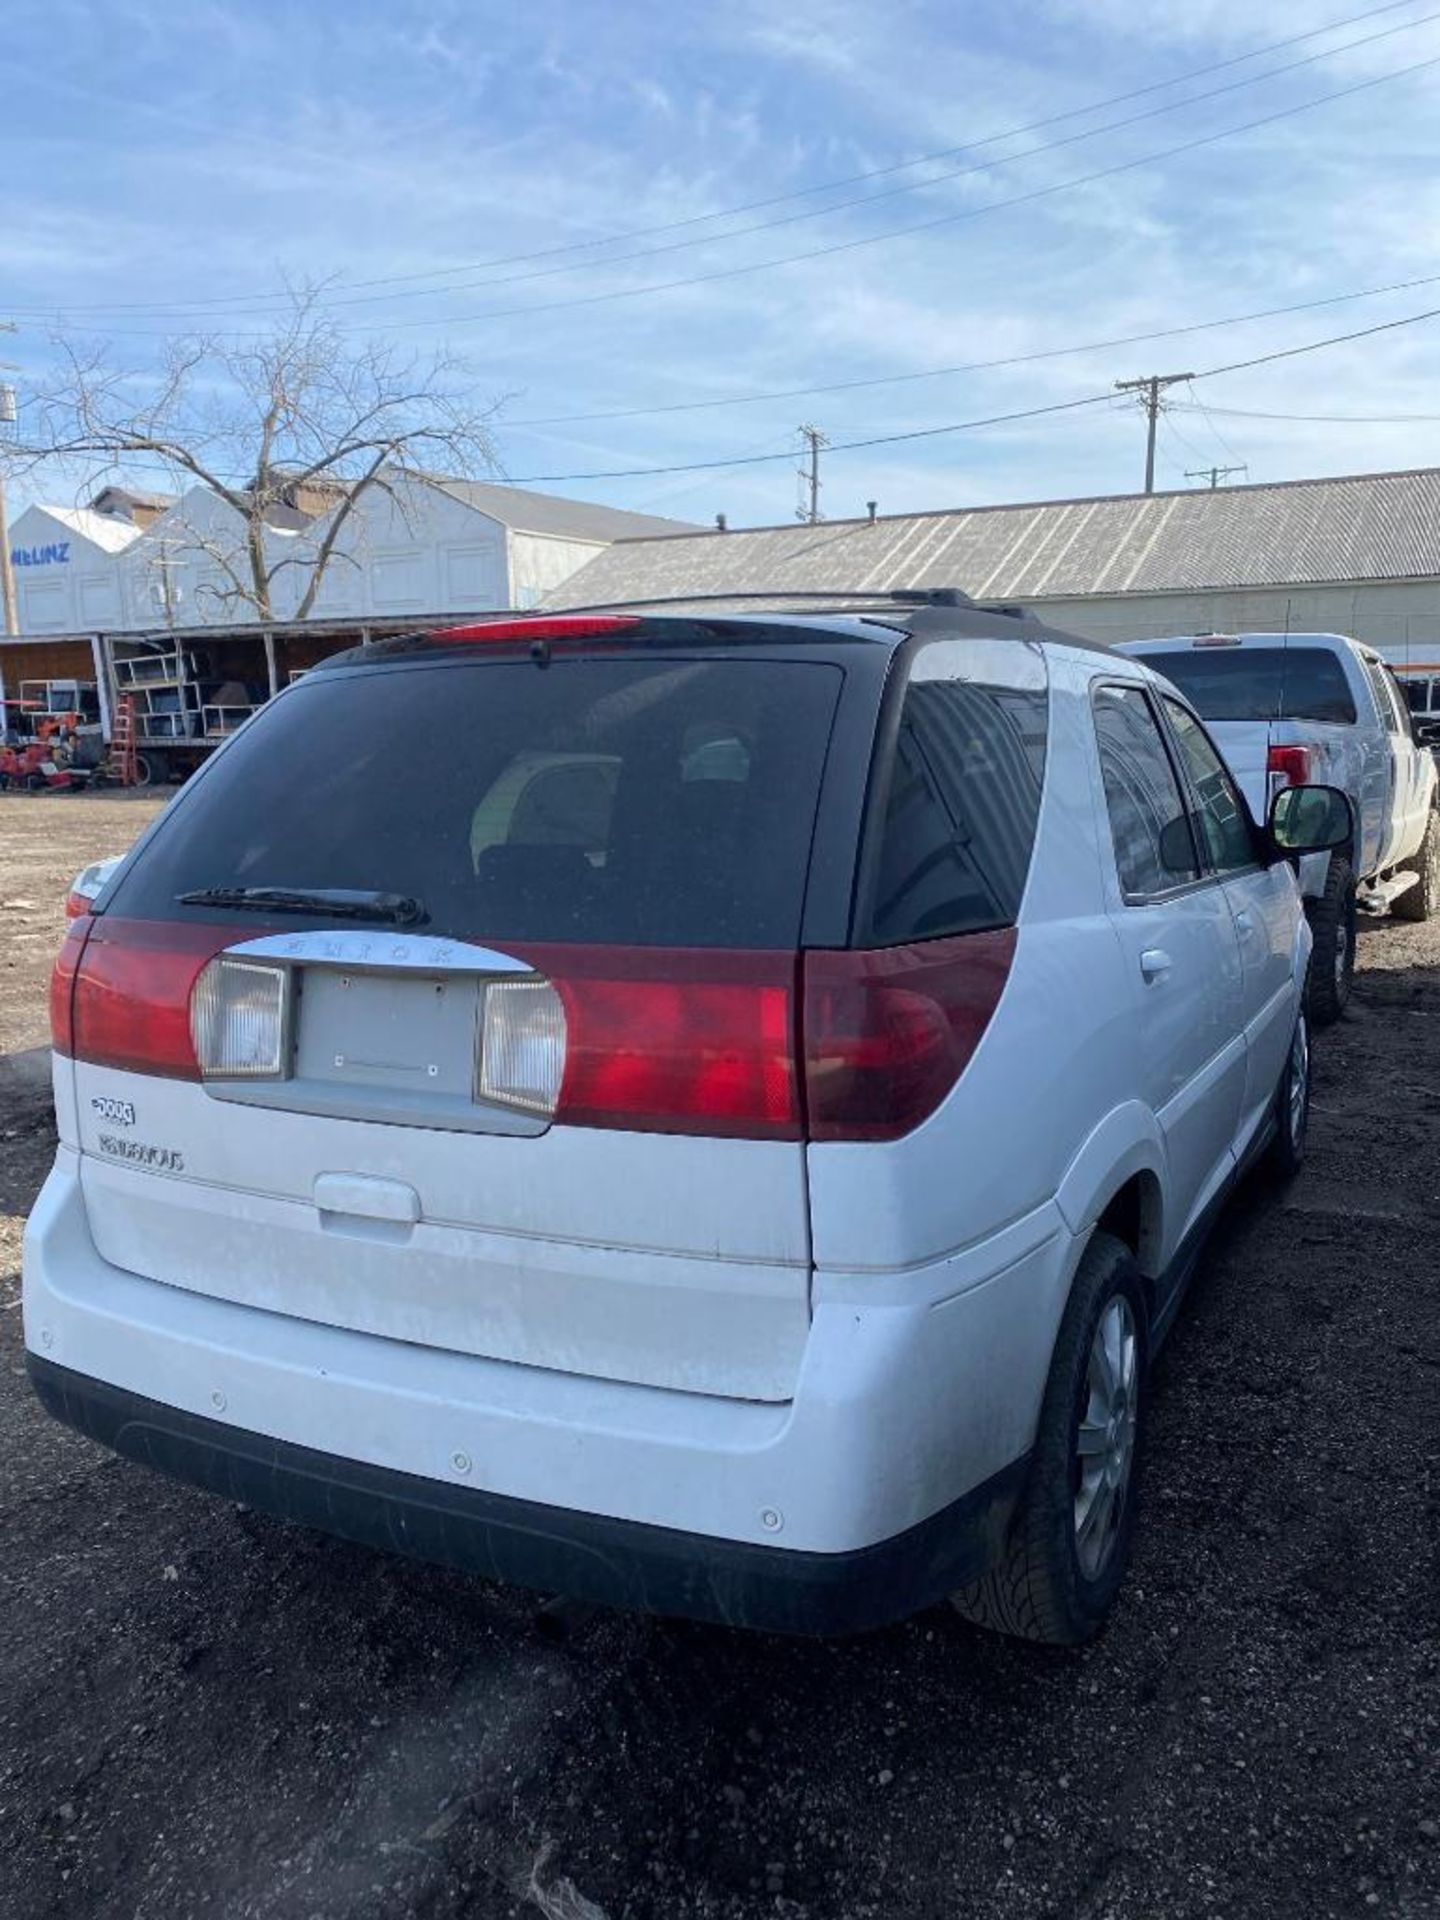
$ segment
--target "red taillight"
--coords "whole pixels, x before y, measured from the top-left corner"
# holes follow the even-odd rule
[[[935,1111],[966,1067],[996,1008],[1008,976],[1016,942],[1015,929],[971,934],[886,950],[818,951],[805,955],[803,1024],[808,1136],[815,1141],[894,1139],[912,1130]]]
[[[190,999],[196,980],[211,958],[236,938],[234,929],[198,924],[121,920],[108,915],[75,925],[89,927],[71,998],[71,1045],[67,1050],[80,1060],[129,1071],[192,1079],[201,1077],[190,1030]]]
[[[472,642],[518,642],[594,637],[631,631],[643,623],[637,615],[556,615],[518,619],[498,619],[436,630],[429,636],[435,643]]]
[[[1011,928],[885,950],[789,954],[686,949],[524,948],[523,955],[558,990],[565,1009],[566,1060],[554,1121],[563,1124],[734,1137],[825,1141],[894,1139],[914,1129],[938,1107],[966,1067],[998,1003],[1011,965],[1017,935]]]
[[[67,919],[72,920],[89,914],[92,903],[91,898],[71,890],[66,897],[65,910]]]
[[[68,1056],[73,1053],[73,1002],[75,981],[92,923],[87,915],[71,917],[52,971],[49,994],[49,1006],[52,1044],[56,1052]]]
[[[556,987],[565,1008],[565,1067],[554,1119],[563,1124],[751,1138],[799,1139],[802,1134],[794,1039],[796,955],[685,949],[527,948],[522,953]]]
[[[1270,746],[1266,771],[1275,777],[1277,784],[1282,786],[1305,785],[1309,783],[1311,768],[1311,753],[1309,748],[1304,746]]]

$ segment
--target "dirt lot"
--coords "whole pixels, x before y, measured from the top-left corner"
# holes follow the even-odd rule
[[[627,1617],[542,1615],[531,1599],[281,1527],[115,1460],[42,1417],[22,1378],[18,1297],[21,1224],[53,1148],[45,1097],[12,1063],[44,1040],[44,984],[69,876],[129,840],[153,802],[0,798],[0,1048],[11,1060],[0,1103],[0,1913],[26,1916],[548,1916],[550,1920],[843,1920],[1101,1920],[1315,1920],[1324,1915],[1440,1915],[1440,1294],[1433,1251],[1440,1210],[1440,929],[1381,924],[1362,935],[1363,970],[1353,1014],[1321,1044],[1310,1167],[1286,1195],[1247,1191],[1219,1231],[1156,1379],[1150,1479],[1135,1568],[1112,1627],[1080,1655],[1049,1654],[982,1637],[940,1612],[871,1638],[824,1647]]]

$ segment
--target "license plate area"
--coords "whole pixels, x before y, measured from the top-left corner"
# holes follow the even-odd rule
[[[256,942],[232,950],[236,955],[281,962],[289,975],[289,1072],[281,1079],[206,1078],[206,1093],[221,1101],[365,1122],[493,1134],[534,1136],[547,1131],[549,1119],[477,1098],[476,1059],[488,982],[529,970],[506,956],[420,938],[390,942],[377,955],[375,941],[343,935],[327,936],[322,947],[315,936]]]
[[[308,1083],[362,1091],[377,1090],[470,1100],[473,1092],[481,988],[475,977],[364,973],[326,967],[303,967],[296,974],[294,1077]]]

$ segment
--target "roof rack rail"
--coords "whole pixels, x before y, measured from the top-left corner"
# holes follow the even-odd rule
[[[829,603],[842,602],[867,606],[884,605],[979,608],[983,605],[957,587],[853,590],[831,589],[771,589],[724,592],[713,591],[661,596],[637,596],[629,600],[578,605],[554,609],[568,613],[602,612],[633,607],[652,607],[743,602],[772,602],[782,600]],[[987,611],[1020,611],[1007,608],[983,608]]]

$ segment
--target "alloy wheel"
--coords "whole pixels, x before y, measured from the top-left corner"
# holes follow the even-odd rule
[[[1310,1062],[1307,1025],[1303,1017],[1297,1024],[1291,1048],[1287,1119],[1292,1147],[1298,1148],[1303,1138],[1307,1121],[1310,1073]]]
[[[1074,1527],[1076,1554],[1082,1573],[1092,1581],[1099,1576],[1116,1548],[1133,1466],[1139,1407],[1139,1377],[1137,1332],[1131,1303],[1119,1293],[1107,1301],[1094,1332],[1088,1357],[1085,1397],[1076,1434],[1074,1469]]]

